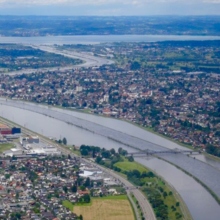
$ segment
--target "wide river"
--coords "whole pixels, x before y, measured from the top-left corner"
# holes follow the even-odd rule
[[[182,147],[174,143],[131,124],[123,121],[87,114],[59,109],[40,105],[2,99],[0,99],[0,116],[4,117],[43,135],[56,138],[61,138],[66,137],[69,144],[81,145],[82,144],[95,145],[109,149],[122,147],[130,152],[136,151],[127,145],[141,149],[149,149],[160,150],[178,148],[183,149]],[[144,158],[136,158],[137,161],[145,165],[153,170],[161,176],[175,188],[182,197],[191,213],[192,217],[196,220],[218,220],[220,215],[220,207],[211,195],[198,183],[194,179],[175,167],[164,161],[153,157],[148,157]],[[184,155],[164,155],[163,158],[171,162],[176,164],[199,178],[217,194],[220,195],[220,168],[219,163],[211,160],[207,160],[204,156],[199,157],[202,161],[188,157]]]
[[[0,43],[8,43],[29,44],[33,44],[38,45],[47,44],[51,45],[56,44],[89,44],[118,42],[149,42],[166,41],[170,40],[175,41],[182,40],[180,41],[189,40],[220,40],[220,36],[202,36],[180,35],[81,35],[75,35],[73,36],[56,36],[34,37],[1,37],[0,35]]]

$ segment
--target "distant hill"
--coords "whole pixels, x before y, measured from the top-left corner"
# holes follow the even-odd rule
[[[127,34],[131,35],[135,34],[139,35],[143,34],[176,35],[220,35],[220,16],[158,16],[140,17],[136,16],[130,17],[111,17],[83,16],[75,17],[53,16],[0,16],[0,35],[5,36],[35,36],[58,35],[123,35]]]

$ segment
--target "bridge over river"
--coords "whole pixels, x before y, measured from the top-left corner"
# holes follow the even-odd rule
[[[164,154],[182,154],[193,155],[197,155],[203,153],[200,151],[184,150],[177,149],[176,147],[176,149],[156,151],[147,149],[148,150],[144,150],[135,152],[131,152],[126,155],[128,156],[143,157],[151,155]]]

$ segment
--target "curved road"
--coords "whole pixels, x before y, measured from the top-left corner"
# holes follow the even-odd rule
[[[48,46],[40,45],[41,46],[32,45],[32,48],[41,50],[46,52],[53,53],[67,57],[75,59],[79,59],[85,61],[83,62],[85,63],[73,66],[78,68],[81,67],[92,67],[96,66],[98,67],[104,65],[109,65],[114,63],[113,61],[103,58],[94,56],[87,53],[81,53],[73,51],[65,50],[59,50],[52,46]]]
[[[84,61],[84,63],[76,65],[72,65],[63,67],[51,67],[47,68],[31,69],[27,69],[5,73],[5,74],[10,75],[19,75],[24,74],[39,73],[51,71],[58,71],[62,72],[63,71],[77,69],[83,67],[87,68],[90,67],[99,67],[103,65],[110,65],[114,63],[114,61],[107,59],[99,57],[94,56],[86,53],[82,53],[71,51],[65,50],[61,51],[52,46],[32,45],[28,45],[35,49],[38,49],[46,52],[53,53],[67,57],[74,59],[79,59]]]

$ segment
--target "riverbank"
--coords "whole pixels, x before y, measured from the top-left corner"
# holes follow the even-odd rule
[[[49,108],[34,104],[22,103],[18,105],[19,102],[14,102],[8,101],[10,102],[2,102],[1,109],[1,113],[10,120],[14,118],[16,122],[24,125],[39,133],[45,134],[49,137],[66,137],[69,144],[75,144],[77,147],[84,143],[93,145],[94,146],[104,146],[108,149],[122,147],[132,153],[132,149],[124,145],[118,144],[114,141],[105,137],[114,135],[114,139],[119,139],[124,143],[131,143],[138,147],[144,146],[146,144],[142,141],[140,146],[139,145],[140,140],[136,138],[134,144],[133,139],[127,139],[128,136],[116,131],[106,129],[104,126],[114,126],[117,130],[121,126],[123,130],[128,131],[128,127],[134,129],[133,135],[136,135],[136,131],[140,131],[133,126],[129,125],[126,123],[119,123],[120,121],[113,120],[109,118],[108,120],[100,120],[99,117],[93,117],[75,114],[61,110],[54,109],[50,106]],[[154,159],[147,158],[140,160],[141,163],[146,165],[161,175],[176,188],[186,203],[192,214],[194,219],[206,220],[210,213],[214,213],[210,219],[216,220],[216,213],[210,210],[217,210],[219,207],[211,195],[192,178],[167,163]],[[217,175],[213,175],[212,169],[208,172],[203,172],[203,164],[199,164],[199,169],[196,162],[193,166],[193,164],[187,162],[193,169],[198,171],[203,174],[210,174],[211,178],[207,177],[214,183]],[[94,120],[103,126],[100,127],[90,122]],[[103,131],[109,132],[107,136],[102,136]],[[80,128],[78,128],[74,125],[80,121]],[[87,128],[90,132],[83,129],[83,127]],[[202,200],[199,195],[204,195]],[[185,160],[184,154],[181,158]],[[79,118],[75,121],[75,116]],[[42,124],[44,124],[44,127],[42,131]],[[192,162],[198,161],[192,159]],[[72,126],[67,122],[71,122]],[[207,204],[213,204],[210,206]],[[11,106],[12,103],[14,107]]]
[[[82,145],[79,149],[79,151],[84,158],[91,159],[91,155],[96,156],[91,160],[95,160],[99,165],[106,167],[115,171],[126,176],[124,177],[133,184],[136,185],[149,200],[153,208],[155,213],[158,218],[171,219],[192,219],[188,211],[181,212],[186,206],[181,204],[180,201],[177,196],[167,182],[163,179],[154,174],[151,170],[140,164],[132,160],[134,158],[123,156],[126,155],[126,151],[122,149],[118,149],[118,154],[113,150],[108,150],[101,147],[101,148],[90,146]],[[103,155],[102,157],[98,155]]]
[[[132,168],[138,168],[136,169],[140,170],[144,172],[145,171],[149,171],[149,168],[142,167],[144,166],[140,164],[139,165],[136,161],[135,163],[133,163],[135,167]],[[163,181],[161,177],[161,182],[158,178],[157,182],[159,181],[161,186],[166,186],[166,191],[169,192],[171,191],[171,186],[170,188],[167,182],[166,184],[164,179]],[[18,126],[22,128],[20,129],[24,129],[27,130],[27,128],[20,126],[20,125],[13,122],[9,120],[5,119],[3,119],[1,118],[0,120],[4,122],[6,121],[7,122],[11,123],[15,126]],[[184,202],[183,201],[180,197],[177,197],[173,203],[172,201],[172,204],[176,204],[176,202],[181,201],[182,201],[181,204],[180,208],[182,209],[182,205],[185,206]],[[75,152],[78,150],[69,149],[70,147],[71,146],[66,146],[62,145],[62,147],[64,147],[72,152],[73,152],[78,155],[80,154]],[[36,134],[40,137],[42,138],[46,138],[49,142],[49,140],[51,141],[50,139],[43,136],[41,134],[33,132]],[[183,219],[191,219],[193,218],[189,217],[190,215],[189,211],[185,213],[187,213],[187,216]],[[126,169],[130,169],[132,167],[128,166],[127,165]],[[173,191],[172,196],[177,195]],[[124,174],[123,176],[125,177]],[[170,218],[173,219],[175,218]],[[54,143],[56,143],[55,141]],[[170,205],[170,202],[169,203]]]
[[[87,115],[92,115],[98,117],[109,119],[110,118],[114,120],[122,121],[128,123],[151,133],[158,136],[159,137],[161,137],[176,144],[189,149],[191,150],[195,150],[193,147],[193,146],[182,143],[171,138],[158,132],[157,132],[150,127],[144,127],[140,125],[129,120],[124,119],[120,118],[111,117],[99,114],[95,114],[89,109],[81,109],[69,108],[55,105],[53,106],[48,105],[43,103],[38,103],[40,104],[48,107],[57,108],[63,110],[67,110],[69,111],[81,113]],[[24,102],[30,103],[37,104],[37,103],[25,101]],[[219,157],[219,161],[220,163],[220,159]],[[131,145],[130,147],[132,147]],[[208,153],[207,155],[209,155]],[[212,156],[211,154],[210,156]]]
[[[148,199],[153,196],[155,197],[154,193],[157,192],[157,193],[161,194],[161,197],[164,203],[164,204],[168,206],[168,210],[169,219],[176,219],[176,217],[174,214],[174,210],[170,207],[175,207],[177,203],[178,204],[180,204],[175,208],[177,213],[180,212],[179,215],[183,217],[183,219],[192,219],[192,217],[185,203],[177,192],[174,187],[173,187],[160,176],[157,174],[153,177],[148,178],[150,177],[144,179],[144,184],[145,182],[146,186],[141,186],[141,188],[142,192],[146,195]],[[151,169],[147,167],[145,167],[137,162],[130,162],[126,161],[124,162],[119,162],[114,165],[119,168],[120,168],[122,173],[127,173],[131,171],[132,170],[137,170],[141,173],[149,173],[149,172],[153,173]],[[159,207],[155,207],[153,211],[157,212]],[[147,189],[148,193],[145,193]],[[152,190],[155,190],[153,194]],[[154,203],[150,204],[154,206]],[[139,178],[140,182],[142,181]]]
[[[157,157],[157,158],[162,160],[172,165],[173,166],[174,166],[183,172],[190,176],[194,179],[206,189],[212,196],[217,202],[220,206],[220,199],[210,188],[197,178],[185,170],[173,163],[171,163],[171,162],[164,159],[158,156]]]

